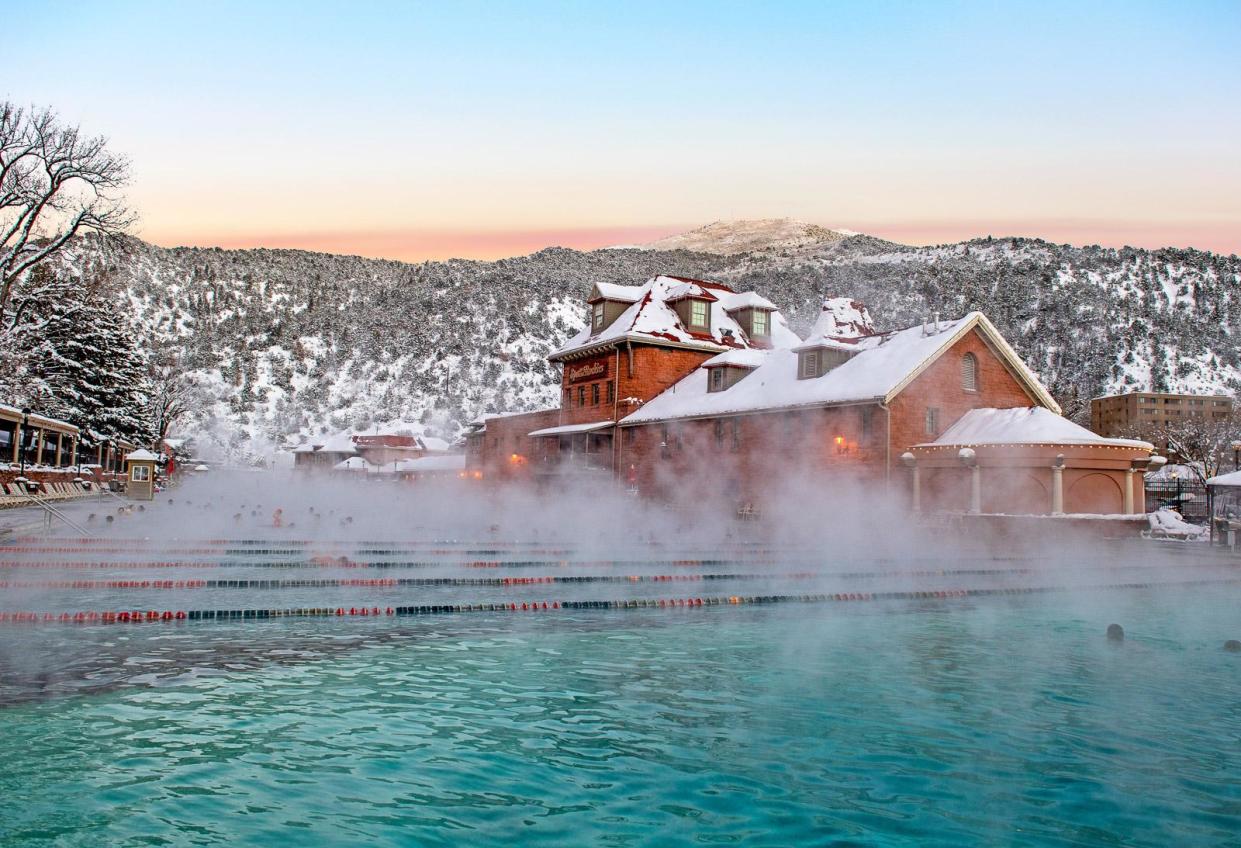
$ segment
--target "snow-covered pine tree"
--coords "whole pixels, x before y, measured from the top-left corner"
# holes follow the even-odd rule
[[[17,324],[4,336],[5,358],[18,364],[0,387],[12,401],[81,427],[147,445],[152,439],[148,410],[149,388],[147,370],[138,332],[110,292],[99,287],[86,287],[66,285],[52,287],[53,296],[20,310]]]

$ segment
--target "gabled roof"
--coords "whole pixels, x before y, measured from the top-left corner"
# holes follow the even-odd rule
[[[768,351],[763,349],[735,349],[719,354],[702,363],[702,367],[707,368],[719,366],[729,366],[751,368],[757,368],[766,361]]]
[[[751,346],[743,330],[724,308],[725,299],[734,295],[728,288],[704,282],[667,276],[658,276],[636,288],[642,293],[625,311],[606,327],[593,335],[589,325],[549,356],[549,360],[556,361],[571,355],[591,352],[625,341],[646,342],[715,352]],[[710,331],[706,333],[690,333],[682,324],[676,312],[669,304],[673,291],[689,291],[688,286],[716,298],[710,305]],[[799,342],[779,311],[772,314],[770,341],[775,347]]]
[[[151,451],[141,448],[125,455],[124,460],[129,461],[133,460],[140,461],[158,461],[159,457]]]
[[[632,303],[636,301],[642,296],[643,290],[642,286],[627,286],[611,283],[602,282],[595,283],[586,302],[591,303],[600,300],[607,300]]]
[[[1043,407],[1018,407],[1014,408],[980,408],[969,411],[933,442],[920,446],[1015,444],[1106,445],[1152,449],[1153,445],[1145,441],[1105,438]]]
[[[620,421],[621,426],[665,420],[748,413],[803,406],[823,406],[863,402],[888,403],[948,349],[967,334],[976,330],[986,339],[1009,370],[1037,403],[1059,414],[1059,406],[981,312],[973,312],[955,321],[939,323],[938,328],[919,326],[857,339],[855,356],[818,378],[798,379],[797,354],[788,348],[768,351],[764,362],[743,380],[722,391],[708,392],[707,370],[701,367]]]

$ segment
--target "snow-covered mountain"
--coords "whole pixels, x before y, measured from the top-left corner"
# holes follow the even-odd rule
[[[771,219],[752,219],[732,221],[718,221],[688,232],[667,237],[643,246],[647,249],[662,251],[682,250],[724,255],[768,251],[818,247],[860,234],[849,230],[832,229],[787,218]]]
[[[263,453],[317,433],[399,420],[423,423],[429,433],[451,437],[479,413],[535,408],[557,402],[558,375],[544,357],[585,325],[584,299],[594,282],[634,284],[660,273],[712,278],[763,294],[781,307],[799,332],[809,328],[825,295],[849,296],[866,303],[880,328],[912,325],[935,311],[948,318],[976,308],[988,313],[1071,415],[1080,416],[1093,395],[1129,388],[1230,392],[1241,386],[1241,259],[1190,250],[1149,250],[1067,246],[1026,239],[983,239],[935,247],[908,247],[860,235],[789,244],[770,242],[760,249],[732,254],[646,249],[611,249],[588,252],[551,248],[529,256],[488,262],[458,260],[415,264],[285,250],[164,249],[138,242],[122,254],[82,241],[57,271],[63,275],[105,275],[117,281],[155,346],[175,350],[199,389],[195,418],[185,429],[209,434],[233,450]]]

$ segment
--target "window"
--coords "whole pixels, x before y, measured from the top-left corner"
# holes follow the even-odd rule
[[[804,379],[817,377],[819,365],[819,351],[815,350],[801,353],[800,372],[799,377]]]
[[[592,332],[597,332],[602,329],[604,324],[605,306],[603,300],[592,304]]]
[[[690,322],[692,326],[699,327],[708,327],[708,303],[704,300],[691,300],[690,307]]]
[[[571,389],[566,389],[564,393],[564,407],[568,409],[571,405],[572,399]]]
[[[585,406],[585,386],[578,386],[578,406],[581,407]]]
[[[607,396],[606,403],[610,405],[613,404],[615,397],[615,383],[610,381],[607,384]]]
[[[769,333],[769,313],[762,310],[754,310],[752,317],[752,335],[758,337],[767,336]]]
[[[716,418],[714,422],[714,432],[715,446],[720,449],[723,448],[725,437],[725,424],[723,419]]]
[[[732,452],[739,452],[741,444],[740,419],[734,417],[731,421],[731,434]]]
[[[872,417],[873,409],[870,407],[861,407],[861,441],[866,442],[870,441],[872,430]]]
[[[598,406],[600,402],[600,388],[598,383],[593,383],[591,387],[592,405]]]
[[[939,431],[939,408],[927,407],[925,414],[925,431],[927,435],[937,435]]]
[[[131,469],[131,480],[135,482],[147,482],[149,479],[150,467],[145,465],[134,465]]]
[[[967,353],[962,357],[961,364],[961,375],[962,387],[965,391],[972,392],[978,392],[977,357],[972,353]]]
[[[724,388],[725,376],[723,367],[710,368],[709,391],[713,392],[722,390]]]

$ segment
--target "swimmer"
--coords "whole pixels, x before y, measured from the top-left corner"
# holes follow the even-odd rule
[[[240,513],[235,513],[233,517],[235,522],[240,522],[242,519],[242,513],[238,512]]]
[[[145,506],[143,505],[138,505],[138,507],[137,508],[139,512],[145,512]]]
[[[1107,627],[1106,636],[1109,641],[1118,642],[1123,642],[1125,638],[1125,634],[1123,628],[1119,624],[1113,623]]]
[[[87,518],[87,523],[93,522],[96,520],[97,516],[95,513],[90,513]]]
[[[111,524],[115,521],[115,516],[114,516],[110,514],[105,517],[106,523]]]
[[[1241,640],[1226,640],[1222,648],[1227,652],[1234,653],[1241,653]]]

